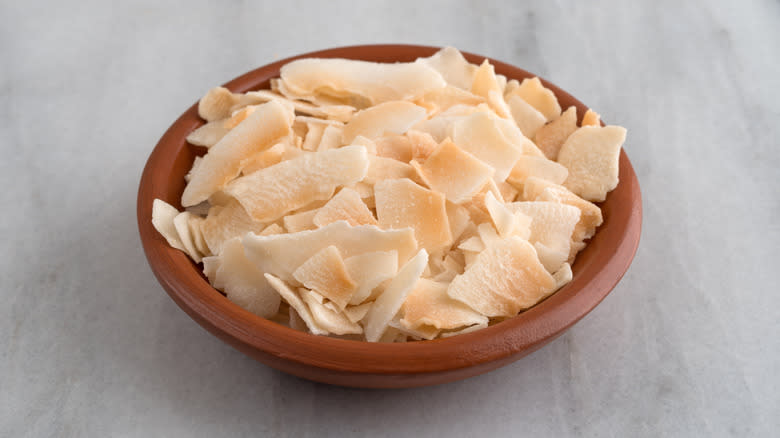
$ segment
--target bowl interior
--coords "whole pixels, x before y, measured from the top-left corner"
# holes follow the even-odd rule
[[[249,313],[231,302],[209,285],[198,266],[181,252],[170,247],[151,225],[152,200],[159,198],[179,208],[184,185],[184,175],[189,171],[195,156],[205,154],[205,149],[191,146],[184,140],[191,131],[204,123],[198,116],[195,103],[166,132],[150,155],[140,183],[137,208],[139,232],[150,266],[162,285],[179,306],[209,331],[243,351],[285,371],[306,376],[306,370],[314,368],[333,373],[359,373],[390,376],[423,373],[446,373],[472,367],[474,374],[497,367],[539,347],[564,331],[595,307],[612,289],[628,268],[638,245],[641,226],[641,197],[636,176],[625,152],[620,155],[620,183],[601,205],[604,222],[586,248],[578,256],[572,268],[574,274],[572,282],[542,302],[517,316],[479,331],[444,339],[396,344],[378,344],[321,337],[293,330]],[[383,45],[346,47],[310,53],[282,60],[247,73],[225,84],[233,92],[243,92],[269,87],[269,79],[278,76],[280,67],[291,60],[303,57],[336,57],[383,62],[409,61],[432,54],[439,48],[418,46]],[[544,85],[554,91],[564,109],[574,105],[580,119],[588,107],[554,85],[542,79]],[[497,73],[519,80],[536,76],[516,67],[491,59]],[[469,62],[480,63],[485,57],[464,53]]]

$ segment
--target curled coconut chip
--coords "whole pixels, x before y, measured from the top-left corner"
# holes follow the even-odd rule
[[[274,101],[258,107],[256,111],[228,133],[215,145],[209,149],[209,153],[205,155],[196,172],[193,172],[191,181],[187,185],[182,196],[182,205],[186,207],[194,205],[206,200],[215,192],[221,189],[239,174],[241,170],[241,163],[246,157],[269,148],[279,139],[290,132],[292,121],[290,114],[284,107]]]

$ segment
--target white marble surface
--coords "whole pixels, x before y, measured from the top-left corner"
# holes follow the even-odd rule
[[[0,2],[0,188],[4,212],[0,229],[0,436],[547,436],[772,436],[780,426],[780,300],[775,253],[780,243],[780,151],[780,61],[780,3],[771,0],[738,2],[540,2],[533,6],[507,1],[410,2],[393,0],[370,2],[254,2],[136,2],[133,6],[111,2]],[[208,88],[279,57],[332,46],[379,42],[446,44],[511,62],[546,77],[598,110],[607,121],[629,127],[626,149],[638,173],[644,197],[644,230],[638,254],[628,274],[602,305],[562,337],[525,359],[487,375],[437,387],[394,391],[352,390],[316,384],[290,377],[254,362],[206,333],[175,305],[156,282],[142,253],[135,224],[135,196],[142,165],[167,126]]]

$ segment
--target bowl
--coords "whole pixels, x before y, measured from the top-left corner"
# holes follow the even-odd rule
[[[291,329],[257,316],[234,304],[208,283],[198,267],[182,252],[171,248],[151,224],[153,199],[159,198],[179,208],[184,185],[184,178],[196,156],[204,153],[205,149],[189,145],[184,138],[204,122],[197,115],[197,102],[173,123],[151,153],[141,177],[137,202],[137,219],[142,244],[152,271],[172,299],[199,324],[223,341],[264,364],[293,375],[324,383],[353,387],[396,388],[438,384],[482,374],[515,361],[553,340],[592,310],[616,285],[629,267],[639,243],[642,213],[641,196],[637,179],[627,155],[622,150],[619,159],[619,184],[601,204],[604,222],[573,265],[573,280],[550,297],[517,316],[479,331],[443,339],[395,344],[382,344],[338,339],[313,335]],[[435,53],[439,48],[408,45],[368,45],[337,48],[304,54],[274,62],[233,79],[223,86],[235,92],[244,92],[269,87],[269,79],[278,77],[281,66],[295,59],[305,57],[336,57],[381,62],[409,61]],[[555,85],[542,79],[543,84],[555,93],[564,109],[574,104],[581,118],[588,107]],[[491,59],[497,73],[519,80],[535,75],[514,66]],[[485,57],[464,52],[467,61],[479,64]]]

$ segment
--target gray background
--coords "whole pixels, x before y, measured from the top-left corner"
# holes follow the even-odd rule
[[[5,207],[0,227],[0,436],[470,436],[770,436],[780,425],[780,303],[775,252],[780,244],[779,142],[780,62],[780,4],[776,1],[716,2],[541,2],[529,6],[510,1],[392,2],[268,2],[251,4],[227,2],[138,2],[131,6],[99,2],[0,2],[0,204]],[[644,230],[638,254],[627,276],[599,307],[559,339],[525,359],[487,375],[437,387],[392,391],[352,390],[316,384],[288,376],[256,363],[209,335],[179,310],[155,281],[142,252],[135,224],[135,195],[142,168],[156,141],[175,118],[211,87],[274,59],[331,46],[383,42],[451,45],[513,63],[548,78],[599,111],[606,121],[628,127],[627,151],[637,171],[644,196]]]

